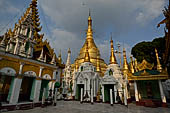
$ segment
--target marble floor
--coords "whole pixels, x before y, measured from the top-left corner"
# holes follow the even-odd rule
[[[49,106],[44,108],[38,107],[33,109],[27,110],[23,110],[9,111],[6,113],[170,113],[170,108],[164,108],[160,107],[156,108],[152,108],[140,106],[136,106],[135,104],[129,104],[127,108],[126,106],[117,104],[112,106],[110,104],[98,103],[94,103],[92,106],[90,103],[86,103],[80,104],[80,102],[78,101],[58,101],[57,104],[57,106]]]

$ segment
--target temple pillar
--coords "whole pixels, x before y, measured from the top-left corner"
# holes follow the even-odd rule
[[[115,103],[117,103],[117,89],[115,84],[114,86],[114,93]]]
[[[35,83],[34,96],[33,100],[34,99],[33,101],[35,102],[39,102],[39,99],[41,87],[42,80],[40,79],[42,75],[42,71],[44,67],[41,67],[40,65],[39,76],[36,80]]]
[[[81,97],[80,101],[82,104],[83,100],[83,88],[81,88]]]
[[[91,88],[91,104],[93,104],[93,88]]]
[[[104,85],[102,85],[102,101],[105,102],[104,97]]]
[[[163,89],[162,85],[161,80],[158,80],[160,91],[160,93],[163,105],[164,104],[166,104],[166,99]]]
[[[45,67],[40,66],[39,75],[39,77],[41,77],[42,71],[44,68]]]
[[[96,83],[96,79],[94,79],[94,83],[93,87],[94,91],[93,89],[94,93],[94,97],[96,97],[96,88],[97,90]]]
[[[112,89],[110,89],[110,104],[113,105],[113,100]]]
[[[135,94],[136,103],[137,102],[139,102],[139,94],[138,93],[137,84],[135,80],[134,82]]]
[[[36,79],[35,84],[34,92],[34,96],[33,100],[34,98],[33,102],[39,102],[39,98],[40,94],[41,84],[42,80],[40,79]]]
[[[127,107],[127,92],[125,87],[123,91],[124,91],[124,103]]]
[[[14,80],[13,87],[10,99],[9,98],[9,103],[12,104],[16,104],[18,101],[20,91],[22,80],[22,76],[21,78],[22,70],[24,65],[25,64],[21,62],[20,65],[19,72],[19,76],[17,76]]]

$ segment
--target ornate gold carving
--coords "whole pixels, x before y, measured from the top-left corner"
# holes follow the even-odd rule
[[[140,65],[139,63],[137,67],[139,71],[141,71],[145,69],[147,69],[152,70],[152,69],[154,65],[155,64],[151,64],[149,63],[144,59]]]

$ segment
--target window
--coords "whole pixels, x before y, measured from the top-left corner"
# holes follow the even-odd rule
[[[81,71],[83,71],[83,66],[81,66]]]
[[[109,73],[109,75],[113,75],[113,72],[110,68]]]

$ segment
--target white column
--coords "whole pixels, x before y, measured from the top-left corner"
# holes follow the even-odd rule
[[[24,33],[25,37],[27,34],[28,28],[27,28],[23,31],[25,31],[25,35]]]
[[[18,101],[20,91],[22,80],[22,78],[18,77],[20,78],[15,78],[13,86],[12,92],[9,103],[14,104],[16,104]],[[23,62],[20,62],[19,75],[23,74],[22,73],[22,71],[24,64]]]
[[[124,88],[123,92],[124,90],[124,104],[127,105],[127,97],[126,92],[126,88]],[[126,86],[125,85],[125,87],[126,87]]]
[[[84,101],[83,100],[83,88],[81,88],[81,98],[80,102]]]
[[[166,99],[163,89],[162,85],[161,80],[158,80],[160,91],[161,98],[163,103],[166,103]]]
[[[42,105],[44,105],[45,101],[45,89],[46,91],[45,87],[43,90],[42,101]]]
[[[16,104],[18,101],[20,89],[22,81],[22,79],[20,78],[15,78],[14,81],[12,92],[9,102],[11,104]]]
[[[57,70],[54,70],[53,73],[53,77],[52,78],[56,80],[57,79],[56,75],[57,76],[56,74]]]
[[[139,101],[139,97],[138,93],[137,84],[135,80],[134,82],[135,94],[135,98],[137,102]]]
[[[97,90],[96,83],[96,79],[94,79],[94,83],[93,87],[94,91],[93,89],[94,93],[94,97],[96,97],[96,88]]]
[[[56,89],[54,89],[55,87],[55,83],[57,82],[53,81],[52,82],[52,87],[51,85],[52,93],[52,98],[54,95],[53,91]]]
[[[40,66],[39,75],[39,77],[41,77],[42,71],[44,68],[45,67]]]
[[[103,102],[105,102],[104,97],[104,85],[102,85],[102,98]]]
[[[39,102],[39,98],[40,94],[41,84],[42,80],[36,80],[35,83],[34,96],[34,100],[32,101],[36,102]]]
[[[24,64],[23,62],[20,62],[19,75],[23,74],[22,73],[22,71]]]
[[[91,88],[91,104],[93,104],[93,88]]]
[[[18,54],[18,51],[19,41],[17,37],[15,46],[14,50],[14,54]]]
[[[113,100],[112,89],[110,89],[110,104],[113,105]]]
[[[29,34],[29,38],[33,37],[32,36],[32,29],[31,29]]]
[[[117,103],[117,92],[116,83],[114,86],[114,93],[115,103]]]
[[[57,100],[57,88],[53,89],[55,90],[54,101],[54,106],[56,106]]]
[[[58,68],[58,73],[56,77],[57,80],[60,84],[60,76],[62,72],[62,69],[60,68]]]
[[[87,79],[85,78],[84,91],[84,97],[87,91]]]

